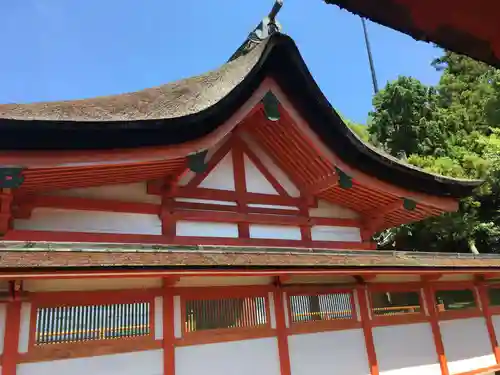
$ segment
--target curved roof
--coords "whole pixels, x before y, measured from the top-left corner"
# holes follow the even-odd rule
[[[134,93],[81,100],[46,103],[0,105],[0,151],[38,150],[104,150],[176,145],[202,138],[215,130],[244,105],[259,86],[267,78],[272,78],[315,133],[331,151],[349,165],[369,175],[409,190],[437,196],[458,198],[469,195],[482,182],[448,178],[428,173],[400,162],[363,143],[340,118],[318,87],[307,68],[293,40],[285,35],[276,33],[244,55],[206,74]]]
[[[500,11],[500,2],[496,0],[450,0],[446,1],[424,0],[366,0],[324,0],[329,4],[333,4],[378,23],[409,35],[418,40],[433,42],[446,49],[466,55],[494,66],[500,69],[500,35],[498,31],[498,15]]]

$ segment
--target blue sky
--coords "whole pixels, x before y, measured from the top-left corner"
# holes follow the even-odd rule
[[[157,85],[204,72],[224,63],[273,5],[273,0],[232,1],[228,0],[69,0],[23,0],[19,1],[0,1],[0,31],[3,53],[0,59],[0,103],[44,101],[82,98],[133,91]],[[332,104],[347,118],[364,123],[371,108],[372,86],[360,19],[349,13],[334,6],[324,4],[322,0],[284,0],[285,4],[278,17],[284,29],[296,42],[311,72]],[[400,75],[411,75],[428,84],[435,84],[440,76],[430,65],[431,60],[440,54],[439,49],[373,23],[368,24],[379,83],[381,86]]]

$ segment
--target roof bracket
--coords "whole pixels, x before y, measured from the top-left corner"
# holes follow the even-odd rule
[[[23,171],[23,167],[0,167],[0,189],[5,188],[18,188],[22,184],[24,180]]]

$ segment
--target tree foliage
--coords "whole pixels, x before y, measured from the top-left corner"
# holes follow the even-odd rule
[[[443,73],[439,82],[435,87],[426,86],[412,77],[399,77],[396,81],[388,83],[373,99],[374,110],[370,114],[369,140],[378,147],[396,157],[404,155],[407,162],[431,172],[457,178],[484,179],[485,183],[469,198],[462,200],[458,213],[451,213],[410,225],[406,225],[386,231],[377,237],[380,248],[389,249],[429,251],[474,252],[500,252],[500,72],[482,63],[451,52],[446,52],[442,57],[433,61],[432,65]]]

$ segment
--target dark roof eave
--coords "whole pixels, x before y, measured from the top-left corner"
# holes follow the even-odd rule
[[[63,121],[0,119],[0,150],[41,150],[110,149],[178,144],[198,139],[214,131],[245,103],[264,80],[269,77],[273,78],[319,137],[334,153],[350,166],[389,183],[413,191],[431,195],[458,199],[472,194],[473,189],[480,185],[482,181],[464,181],[433,175],[402,163],[379,152],[362,142],[349,128],[334,110],[315,82],[292,39],[282,34],[273,34],[270,38],[247,55],[228,64],[253,64],[251,68],[245,67],[243,78],[232,76],[226,79],[238,83],[224,97],[200,111],[189,113],[184,116],[155,120],[135,120],[128,115],[121,121]],[[226,65],[212,74],[218,78],[222,77],[224,69],[242,74],[237,65]],[[173,98],[184,90],[179,83],[174,83]],[[198,85],[202,91],[204,86],[196,81]]]
[[[495,67],[500,68],[500,60],[495,54],[491,42],[478,38],[466,30],[458,29],[443,25],[428,30],[416,25],[412,18],[411,11],[405,4],[399,4],[394,0],[378,0],[376,3],[369,0],[325,0],[325,3],[338,6],[362,17],[369,19],[374,22],[393,29],[408,35],[417,40],[434,43],[445,49],[466,55]],[[431,8],[428,12],[434,12]]]

